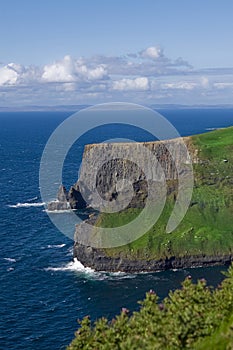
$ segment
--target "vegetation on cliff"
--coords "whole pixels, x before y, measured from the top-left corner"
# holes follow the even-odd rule
[[[151,291],[146,294],[146,298],[142,301],[140,310],[131,314],[127,309],[123,308],[120,314],[115,317],[111,322],[104,318],[99,319],[92,325],[89,317],[85,317],[80,323],[81,327],[76,333],[76,336],[67,350],[91,349],[106,350],[136,350],[140,349],[151,350],[159,349],[168,350],[184,349],[207,350],[228,350],[233,349],[233,265],[229,269],[225,279],[215,290],[207,285],[205,280],[201,279],[196,284],[192,283],[191,277],[187,277],[182,284],[182,288],[170,293],[161,303],[155,293]]]
[[[151,229],[139,239],[125,246],[109,249],[105,249],[106,256],[113,257],[119,257],[130,259],[159,259],[173,256],[180,257],[206,255],[210,256],[225,255],[229,255],[233,254],[233,229],[232,225],[233,203],[233,127],[217,130],[203,134],[193,136],[189,138],[189,150],[194,150],[198,157],[198,161],[193,164],[195,181],[192,199],[190,206],[184,218],[177,228],[170,234],[166,233],[166,226],[175,201],[176,190],[172,191],[168,194],[166,204],[162,213],[159,219]],[[115,227],[120,226],[128,222],[138,215],[141,209],[133,208],[129,208],[121,212],[112,214],[101,214],[98,219],[98,225],[104,227]],[[174,180],[174,188],[176,188],[176,180]]]

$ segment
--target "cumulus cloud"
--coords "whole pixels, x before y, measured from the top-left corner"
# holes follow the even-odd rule
[[[83,63],[83,60],[79,59],[74,59],[67,55],[62,60],[49,65],[45,65],[42,76],[42,80],[48,82],[60,82],[67,83],[76,81],[85,80],[94,80],[103,79],[107,74],[104,65],[97,65],[96,67],[92,68]]]
[[[144,77],[138,77],[140,78],[130,79],[126,79],[126,78],[119,80],[113,82],[113,90],[124,91],[134,90],[139,91],[148,90],[149,88],[149,82],[148,78]]]
[[[45,65],[42,76],[42,80],[43,80],[47,82],[71,82],[75,80],[73,75],[74,69],[73,61],[69,55],[66,55],[63,60],[54,63],[49,65]]]
[[[160,47],[150,47],[136,53],[129,53],[124,56],[96,56],[91,58],[91,62],[97,64],[104,64],[107,68],[109,75],[140,76],[148,77],[155,76],[161,76],[166,75],[187,73],[192,70],[192,66],[186,61],[180,57],[174,60],[169,59],[164,53]]]
[[[67,54],[63,59],[45,65],[44,67],[30,66],[24,66],[14,63],[8,64],[0,68],[0,85],[11,85],[57,83],[78,83],[82,85],[90,83],[90,85],[93,81],[110,80],[113,82],[116,80],[114,86],[118,86],[119,78],[132,80],[132,82],[125,80],[121,84],[127,84],[134,89],[140,89],[142,84],[142,89],[147,89],[148,82],[144,78],[150,79],[151,77],[175,74],[180,74],[190,69],[190,65],[185,61],[179,58],[174,61],[167,58],[164,54],[162,49],[158,47],[153,46],[134,54],[134,53],[123,56],[97,56],[89,58],[73,58]],[[143,80],[135,80],[139,78]]]
[[[11,86],[13,89],[13,86],[19,85],[21,86],[26,85],[30,85],[29,86],[33,83],[38,84],[41,78],[41,68],[39,67],[32,66],[26,67],[22,65],[14,63],[10,63],[2,67],[0,67],[0,86]]]
[[[197,83],[191,82],[187,82],[184,81],[180,82],[168,83],[162,84],[162,88],[169,89],[187,90],[193,90],[197,85]]]
[[[84,79],[91,80],[95,80],[102,79],[105,77],[107,77],[107,72],[104,65],[98,65],[97,67],[93,68],[89,68],[85,65],[84,64],[80,65],[76,65],[76,67],[75,72],[82,76]]]
[[[1,68],[0,69],[0,86],[3,85],[12,85],[16,84],[18,77],[18,73],[15,68],[15,64],[13,63],[11,63]]]
[[[163,50],[159,47],[155,47],[151,46],[153,47],[148,47],[148,48],[140,52],[140,55],[145,58],[153,59],[157,59],[163,56]]]
[[[140,103],[149,102],[153,103],[157,101],[165,103],[184,103],[186,96],[189,101],[193,98],[193,104],[197,100],[203,102],[202,98],[217,100],[216,95],[227,100],[227,96],[232,96],[233,82],[233,68],[222,69],[208,68],[196,70],[184,59],[180,57],[173,59],[166,56],[163,49],[157,46],[151,46],[140,51],[120,56],[110,56],[98,55],[91,57],[81,57],[75,58],[68,55],[61,59],[42,66],[25,66],[15,63],[8,63],[0,66],[0,88],[1,100],[8,105],[13,101],[26,104],[41,104],[45,103],[54,104],[68,103],[77,104],[125,100]]]

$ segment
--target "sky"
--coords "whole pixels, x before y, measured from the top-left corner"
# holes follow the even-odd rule
[[[233,90],[233,0],[227,0],[98,0],[50,0],[46,1],[12,0],[0,0],[0,106],[91,104],[115,101],[123,101],[147,104],[232,104]]]

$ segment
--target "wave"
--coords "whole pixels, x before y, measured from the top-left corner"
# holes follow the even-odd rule
[[[27,200],[29,202],[31,202],[38,199],[38,197],[36,196]]]
[[[48,245],[47,248],[62,248],[67,245],[63,243],[64,244],[52,245]]]
[[[75,257],[73,261],[68,263],[67,265],[59,267],[49,267],[44,270],[49,271],[75,271],[89,273],[93,273],[94,271],[94,270],[88,267],[85,267],[81,262],[76,259]]]
[[[76,259],[75,257],[73,261],[68,263],[67,265],[59,267],[51,267],[45,268],[45,271],[51,271],[55,272],[60,271],[72,271],[76,272],[83,273],[88,277],[92,279],[101,281],[104,280],[130,279],[138,277],[137,276],[137,274],[131,274],[119,271],[120,272],[114,272],[98,271],[98,272],[93,269],[89,267],[85,267],[81,262]]]
[[[9,262],[16,262],[16,259],[12,258],[2,258],[5,260]]]
[[[73,246],[72,246],[68,248],[66,255],[69,256],[73,256]]]
[[[18,203],[14,205],[8,205],[8,207],[13,208],[20,208],[37,207],[44,206],[45,204],[46,203],[42,202],[37,203],[39,202],[34,203],[30,202],[25,202],[27,203]]]
[[[45,209],[44,211],[50,214],[52,213],[53,214],[59,214],[70,213],[74,211],[73,209],[58,210],[51,210]]]
[[[208,127],[210,128],[205,128],[205,130],[212,131],[216,130],[223,129],[223,127]]]

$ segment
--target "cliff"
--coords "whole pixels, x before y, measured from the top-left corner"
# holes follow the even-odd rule
[[[74,257],[81,261],[84,266],[91,267],[97,271],[109,271],[114,272],[123,271],[128,273],[145,272],[152,272],[171,269],[190,268],[203,266],[202,267],[222,265],[228,266],[233,260],[233,254],[219,254],[211,256],[203,254],[183,256],[167,256],[162,258],[152,259],[145,257],[144,259],[128,258],[120,255],[118,256],[108,256],[104,250],[85,246],[77,242],[74,244]]]
[[[178,176],[177,164],[189,164],[190,160],[183,145],[184,140],[192,156],[192,162],[197,163],[197,152],[190,143],[190,137],[185,138],[165,141],[138,143],[107,143],[86,145],[84,152],[80,177],[78,183],[88,205],[96,208],[101,211],[101,205],[103,201],[107,201],[106,206],[111,206],[109,202],[114,201],[115,206],[118,201],[126,204],[129,199],[128,207],[133,208],[143,208],[148,194],[148,187],[152,179],[158,183],[164,180],[169,181],[173,185],[168,188],[173,190]],[[180,171],[185,172],[189,170],[183,166]],[[103,200],[100,205],[100,196]],[[127,182],[130,184],[128,187]]]
[[[153,177],[156,182],[162,182],[164,176],[166,181],[170,180],[168,188],[168,192],[174,191],[177,186],[176,181],[178,177],[177,167],[175,163],[182,164],[189,163],[190,161],[183,146],[183,141],[186,146],[192,158],[192,162],[196,163],[198,160],[197,154],[198,150],[193,148],[189,137],[184,137],[186,138],[161,141],[138,143],[106,143],[85,145],[80,176],[76,184],[71,187],[69,191],[61,184],[57,196],[57,200],[53,201],[48,204],[48,210],[82,209],[86,207],[94,207],[101,212],[100,197],[105,201],[109,202],[114,201],[123,201],[124,205],[130,197],[129,208],[143,208],[148,194],[148,176],[150,181]],[[126,179],[132,186],[133,194],[124,182]],[[150,158],[154,155],[156,158],[152,163]],[[182,166],[182,172],[189,171]],[[141,158],[138,166],[138,156],[142,157]],[[172,154],[169,152],[172,148]]]
[[[82,224],[77,226],[75,234],[74,256],[78,258],[83,264],[100,270],[117,271],[153,271],[170,268],[177,268],[187,266],[222,264],[228,263],[232,260],[233,252],[233,230],[232,226],[233,208],[233,158],[232,154],[233,134],[233,127],[185,138],[184,140],[192,159],[194,175],[194,188],[188,211],[182,221],[175,230],[170,233],[166,233],[166,226],[177,198],[177,168],[168,150],[171,146],[179,162],[184,164],[187,160],[185,154],[180,151],[180,139],[166,141],[143,143],[156,157],[162,168],[166,181],[167,188],[165,205],[159,220],[144,234],[134,241],[119,247],[97,249],[83,244],[86,233]],[[136,155],[140,144],[136,143],[126,144],[101,144],[87,145],[83,157],[83,166],[79,182],[85,194],[85,199],[98,207],[92,195],[93,186],[98,187],[98,192],[105,201],[110,203],[116,201],[119,195],[116,182],[124,178],[130,179],[133,186],[133,195],[130,202],[124,209],[117,212],[102,213],[94,223],[99,227],[107,227],[112,228],[124,225],[133,220],[144,208],[148,195],[148,182],[144,172],[132,162],[121,160],[129,158],[129,154]],[[145,157],[141,162],[147,174],[155,169],[146,169],[149,160]],[[122,155],[121,159],[113,157],[117,150]],[[103,166],[96,170],[100,158]],[[82,179],[86,179],[86,185],[82,184]],[[155,162],[155,168],[159,165]],[[161,179],[157,179],[159,184]],[[95,231],[93,226],[93,235]]]
[[[150,271],[187,266],[222,264],[228,263],[232,260],[233,252],[233,230],[232,226],[233,202],[233,172],[232,161],[233,127],[199,135],[183,138],[191,157],[194,173],[194,188],[188,211],[183,220],[173,232],[167,234],[166,226],[177,198],[178,190],[178,176],[189,176],[190,165],[186,155],[181,146],[181,139],[143,143],[93,144],[85,147],[80,178],[75,186],[78,194],[81,188],[84,199],[82,203],[100,210],[99,198],[102,198],[104,205],[116,204],[118,200],[124,202],[124,207],[116,212],[109,210],[109,213],[100,214],[98,218],[89,222],[100,227],[107,227],[111,228],[123,225],[129,222],[142,212],[148,198],[149,179],[156,173],[156,192],[159,187],[164,173],[165,181],[167,186],[165,206],[159,219],[150,230],[134,241],[119,247],[98,249],[83,245],[85,231],[82,224],[77,226],[75,234],[74,256],[78,258],[83,264],[100,270],[117,271]],[[137,160],[137,155],[142,144],[148,150],[142,159]],[[132,187],[121,186],[125,179],[131,183]],[[177,162],[184,165],[181,172],[177,167]],[[152,166],[148,157],[156,157]],[[78,201],[74,201],[74,208]]]

